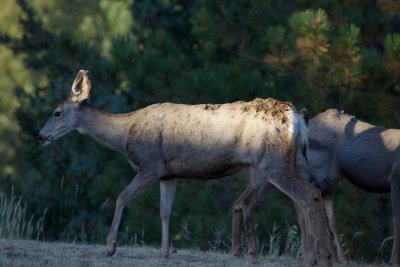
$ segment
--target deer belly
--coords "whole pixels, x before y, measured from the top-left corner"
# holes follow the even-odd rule
[[[180,178],[199,179],[210,179],[222,177],[227,176],[247,167],[247,165],[238,163],[213,164],[202,164],[194,159],[190,162],[178,161],[180,162],[171,162],[167,165],[167,169],[169,173],[170,177]]]
[[[348,160],[346,161],[340,160],[340,166],[341,170],[346,176],[351,183],[362,189],[370,192],[379,193],[385,193],[390,192],[390,184],[389,179],[390,171],[382,162],[366,158],[359,157],[361,158],[353,158],[353,160]]]

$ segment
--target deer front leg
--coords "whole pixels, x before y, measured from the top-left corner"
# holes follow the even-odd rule
[[[390,176],[391,186],[391,200],[393,212],[394,233],[393,234],[394,237],[392,251],[390,263],[395,266],[400,266],[400,175],[398,174],[395,175],[393,170]]]
[[[337,226],[334,212],[333,193],[328,193],[323,196],[323,203],[326,216],[328,220],[329,227],[333,235],[334,241],[336,245],[337,251],[337,255],[339,263],[347,263],[347,257],[344,251],[340,241],[339,233],[338,228]]]
[[[160,253],[161,256],[167,258],[169,255],[169,222],[172,205],[176,189],[176,179],[172,179],[168,180],[160,180],[160,214],[162,222],[162,239]]]
[[[158,179],[155,175],[143,174],[138,173],[132,181],[120,194],[116,202],[116,207],[112,224],[107,239],[107,244],[106,251],[108,256],[112,256],[115,252],[117,243],[117,235],[120,222],[123,210],[127,203],[138,194],[149,188],[154,181]]]

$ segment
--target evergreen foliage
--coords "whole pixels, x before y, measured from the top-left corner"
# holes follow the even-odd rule
[[[36,134],[55,106],[67,97],[75,74],[80,69],[89,69],[93,77],[93,104],[112,113],[128,112],[156,102],[205,103],[219,103],[263,97],[272,97],[293,102],[299,108],[306,107],[314,114],[333,107],[341,108],[369,122],[392,128],[399,128],[400,72],[400,5],[394,0],[367,1],[306,0],[284,1],[138,0],[117,1],[17,0],[6,2],[7,8],[0,9],[0,167],[1,194],[7,194],[12,186],[28,200],[29,206],[40,217],[46,207],[45,236],[51,240],[77,240],[103,243],[109,229],[117,196],[135,175],[123,157],[76,133],[69,134],[50,147],[42,148],[35,141]],[[214,181],[179,181],[171,219],[171,239],[175,246],[196,246],[208,250],[215,229],[223,229],[224,242],[229,244],[231,205],[246,184],[245,172],[232,177]],[[380,243],[390,234],[391,216],[374,198],[346,184],[338,193],[337,216],[344,242],[348,245],[352,257],[374,260]],[[128,205],[121,224],[120,243],[129,243],[134,236],[140,236],[144,242],[158,245],[160,240],[159,189],[155,186],[143,193]],[[275,223],[284,225],[296,223],[291,202],[275,190],[257,212],[258,231],[261,244],[266,243]],[[383,258],[387,257],[390,249],[382,248]],[[352,239],[357,232],[364,233],[356,239]],[[377,226],[383,219],[385,227]]]

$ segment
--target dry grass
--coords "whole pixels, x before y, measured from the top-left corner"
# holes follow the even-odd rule
[[[21,239],[34,239],[38,240],[42,237],[44,232],[43,223],[46,211],[44,212],[42,217],[35,222],[34,215],[28,216],[27,211],[27,203],[22,201],[22,197],[15,196],[13,190],[10,197],[0,196],[0,238]]]
[[[257,263],[252,263],[248,257],[238,259],[227,253],[215,252],[206,252],[197,250],[179,249],[176,253],[172,253],[169,259],[161,259],[158,254],[158,249],[150,247],[139,246],[135,247],[118,247],[116,254],[112,257],[105,256],[105,245],[86,245],[62,243],[50,243],[34,241],[0,239],[0,266],[97,266],[184,266],[236,266],[240,267],[249,266],[266,266],[270,267],[281,266],[301,266],[302,262],[298,259],[290,257],[275,256],[261,257]],[[365,266],[379,266],[376,264],[372,264],[352,263],[346,266],[358,267]]]

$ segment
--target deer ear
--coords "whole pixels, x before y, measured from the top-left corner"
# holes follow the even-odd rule
[[[90,72],[86,70],[80,70],[77,75],[77,76],[74,81],[71,89],[70,98],[73,102],[78,103],[88,99],[90,95],[91,87]]]
[[[308,108],[303,108],[299,110],[299,114],[302,116],[305,121],[307,126],[308,126],[309,118],[309,113],[307,109]]]

